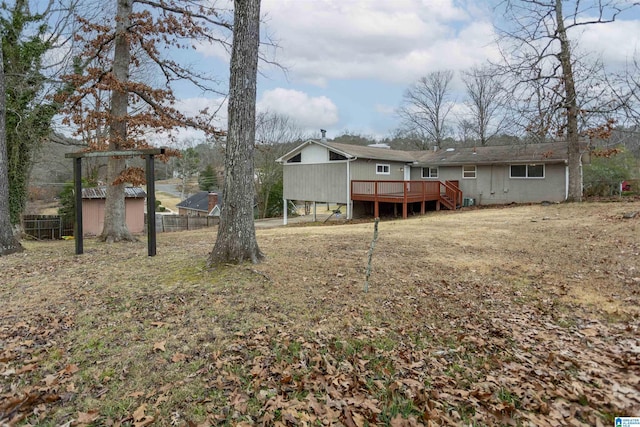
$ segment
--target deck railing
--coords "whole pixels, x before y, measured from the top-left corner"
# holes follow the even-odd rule
[[[459,188],[457,181],[447,181],[443,182],[440,182],[441,188],[441,194],[446,195],[445,200],[453,202],[454,206],[446,206],[450,209],[457,209],[457,207],[462,206],[463,197],[462,192]]]
[[[390,197],[409,197],[407,198],[426,196],[436,196],[440,194],[440,187],[441,183],[438,181],[381,181],[353,180],[351,183],[351,193],[352,197],[365,196]]]
[[[450,209],[455,209],[462,204],[462,193],[455,181],[386,181],[364,180],[353,180],[351,183],[351,198],[354,200],[391,201],[395,199],[399,202],[411,202],[416,201],[439,200],[443,203]]]

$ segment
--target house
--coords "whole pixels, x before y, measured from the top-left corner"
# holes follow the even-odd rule
[[[83,229],[83,235],[96,236],[102,233],[104,222],[106,194],[106,187],[85,188],[82,189],[82,207]],[[127,227],[131,233],[143,233],[145,225],[145,205],[146,193],[142,188],[134,187],[125,187],[125,219]]]
[[[464,205],[478,204],[482,205],[566,200],[568,193],[568,146],[566,142],[452,148],[430,151],[400,151],[384,147],[358,146],[327,142],[323,139],[307,141],[277,160],[283,167],[284,203],[293,200],[332,203],[346,206],[346,217],[376,215],[401,208],[405,219],[410,211],[423,213],[428,207],[454,209]]]
[[[197,216],[220,216],[220,212],[219,197],[218,193],[204,191],[202,191],[195,194],[176,205],[178,208],[178,215]]]

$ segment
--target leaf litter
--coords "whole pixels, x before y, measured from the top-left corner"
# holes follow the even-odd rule
[[[73,256],[73,242],[27,243],[28,252],[0,258],[4,284],[0,290],[0,424],[15,425],[279,425],[411,426],[418,425],[611,425],[614,416],[640,414],[640,346],[638,331],[638,300],[640,245],[637,219],[622,219],[622,213],[639,207],[635,204],[594,203],[443,212],[403,221],[382,221],[368,294],[362,292],[371,224],[319,227],[290,227],[258,231],[258,240],[268,260],[252,268],[228,266],[216,271],[204,270],[204,260],[215,239],[215,230],[160,235],[157,258],[147,258],[144,243],[105,246],[88,240],[84,256]]]

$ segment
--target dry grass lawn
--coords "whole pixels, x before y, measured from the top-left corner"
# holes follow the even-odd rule
[[[215,240],[215,229],[159,235],[157,257],[146,257],[146,242],[106,245],[85,240],[85,255],[74,256],[74,242],[25,242],[26,252],[0,258],[0,424],[53,426],[64,425],[196,426],[217,425],[408,425],[612,425],[614,416],[640,416],[640,303],[640,217],[622,219],[625,213],[640,210],[640,202],[542,205],[432,213],[407,220],[381,221],[368,293],[362,291],[373,223],[258,229],[258,243],[267,257],[263,264],[204,269],[205,259]]]

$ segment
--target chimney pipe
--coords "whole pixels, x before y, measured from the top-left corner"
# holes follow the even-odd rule
[[[322,135],[321,140],[322,142],[326,142],[327,141],[326,138],[326,130],[324,129],[322,129],[320,130]]]

